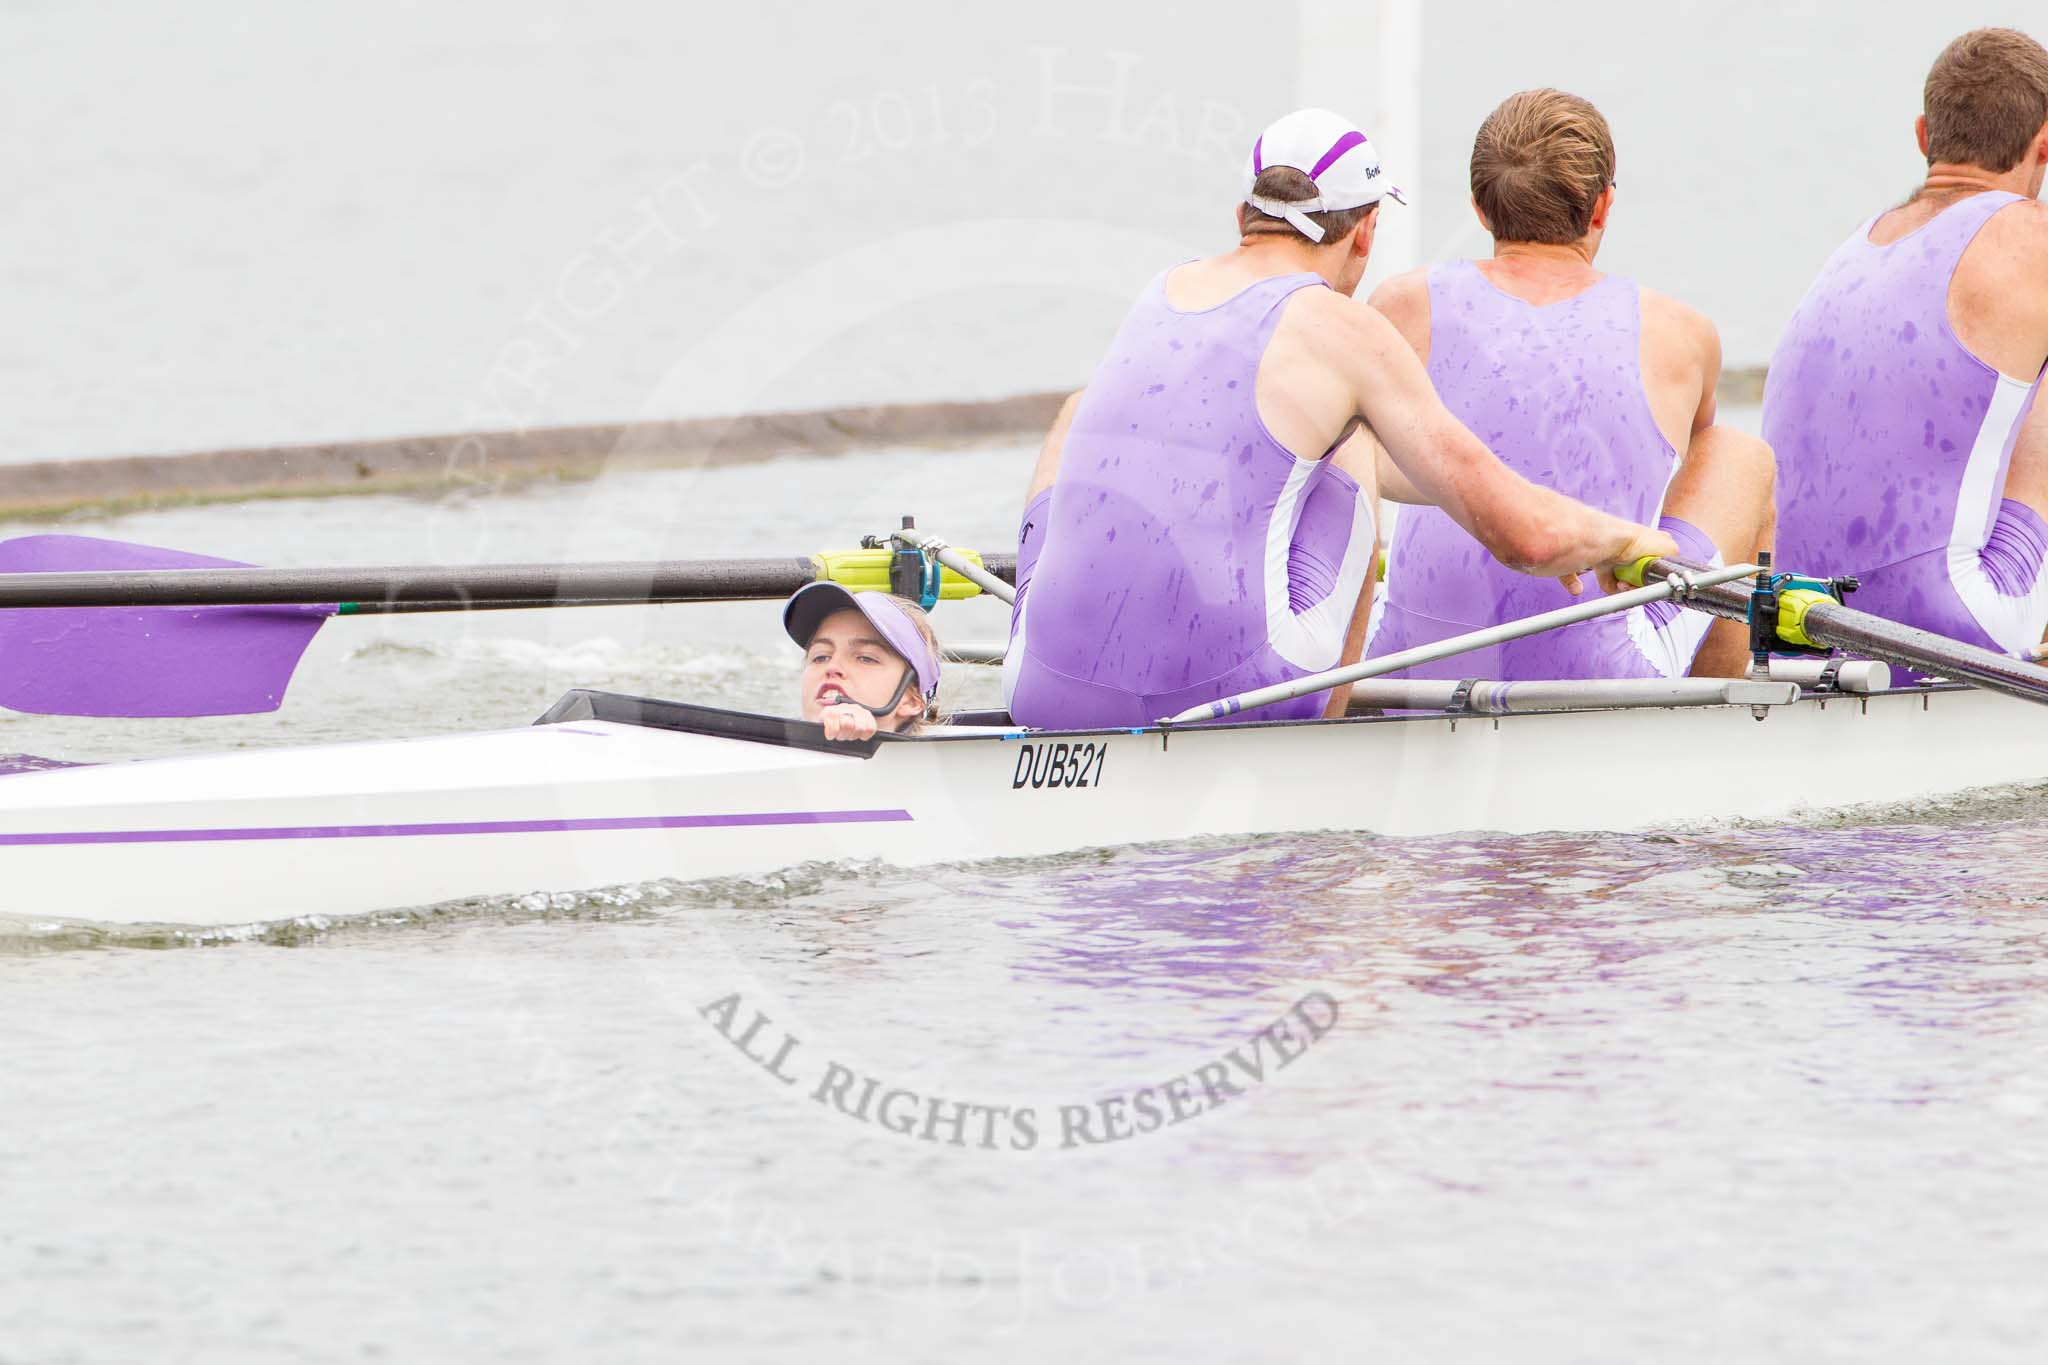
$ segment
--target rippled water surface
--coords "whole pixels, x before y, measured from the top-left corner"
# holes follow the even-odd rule
[[[2047,938],[2041,870],[2048,802],[2025,792],[1786,827],[1415,841],[1336,835],[1184,843],[906,872],[878,866],[801,867],[771,878],[501,901],[175,940],[62,926],[64,906],[8,906],[0,990],[0,1360],[1174,1360],[1699,1361],[2036,1360],[2048,1321]],[[1000,545],[1000,518],[1029,451],[997,446],[619,477],[461,505],[394,499],[163,512],[73,528],[280,563],[371,562],[434,542],[452,559],[792,552],[845,544],[904,510],[965,543]],[[782,706],[795,660],[767,605],[330,623],[277,717],[163,724],[0,719],[0,747],[80,758],[521,722],[574,683]],[[941,609],[951,635],[995,636],[1002,615],[977,605]],[[763,502],[801,480],[809,524]]]

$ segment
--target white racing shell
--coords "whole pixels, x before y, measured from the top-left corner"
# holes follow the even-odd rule
[[[420,906],[452,899],[758,873],[810,860],[875,859],[906,865],[1200,836],[1343,828],[1387,836],[1680,827],[1868,802],[1905,802],[2048,777],[2048,711],[1971,689],[1928,689],[1804,698],[1787,704],[1386,718],[1099,732],[960,731],[839,746],[801,722],[595,693],[573,693],[539,725],[497,732],[150,760],[0,775],[0,858],[8,917],[217,927]]]

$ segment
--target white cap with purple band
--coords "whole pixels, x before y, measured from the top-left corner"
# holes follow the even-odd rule
[[[1312,242],[1321,243],[1325,233],[1306,215],[1364,207],[1387,197],[1406,204],[1403,192],[1384,178],[1377,153],[1363,132],[1344,117],[1326,109],[1309,108],[1286,115],[1268,127],[1255,142],[1248,161],[1244,189],[1245,202],[1263,213],[1286,220]],[[1308,200],[1282,201],[1251,193],[1261,173],[1277,165],[1301,170],[1316,184],[1317,196]]]
[[[836,612],[849,609],[861,613],[898,655],[905,659],[916,674],[919,690],[928,706],[936,696],[940,678],[940,661],[924,635],[891,595],[874,591],[852,592],[836,582],[821,581],[806,584],[790,597],[785,609],[784,626],[791,639],[806,649],[824,620]]]

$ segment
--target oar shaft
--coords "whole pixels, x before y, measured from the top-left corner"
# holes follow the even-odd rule
[[[427,600],[340,602],[336,615],[344,616],[426,614],[464,612],[552,609],[568,607],[598,607],[664,605],[664,600],[637,596],[483,600],[441,599]],[[692,597],[687,602],[702,603],[716,599]]]
[[[1188,709],[1159,722],[1168,725],[1213,720],[1353,682],[1411,668],[1460,654],[1627,610],[1633,607],[1681,595],[1676,584],[1660,582],[1493,626],[1360,663],[1319,672]],[[1713,570],[1695,569],[1672,562],[1669,571],[1688,573],[1694,585],[1724,582],[1753,573],[1756,566],[1745,565]]]
[[[1967,682],[2024,700],[2048,705],[2048,668],[1866,613],[1840,603],[1824,602],[1810,606],[1804,617],[1804,631],[1815,642],[1919,672]],[[1733,620],[1748,620],[1750,593],[1748,584],[1732,582],[1700,589],[1689,598],[1688,605]],[[1647,568],[1645,577],[1661,579],[1677,569],[1698,575],[1702,570],[1677,560],[1658,559]]]
[[[620,604],[774,599],[785,597],[818,575],[807,556],[766,559],[399,567],[395,568],[208,568],[0,575],[0,609],[303,604],[345,602],[365,612],[413,606],[429,611],[481,607]],[[1014,576],[1014,556],[991,556],[986,564],[1000,576]]]

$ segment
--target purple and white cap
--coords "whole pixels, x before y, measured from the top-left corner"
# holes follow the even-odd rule
[[[1285,220],[1312,242],[1321,243],[1324,233],[1307,214],[1365,207],[1387,196],[1405,205],[1404,193],[1384,178],[1378,156],[1368,138],[1349,120],[1327,109],[1311,108],[1288,114],[1266,128],[1252,148],[1244,180],[1245,202],[1262,212]],[[1288,166],[1306,173],[1318,189],[1318,196],[1304,201],[1280,201],[1251,193],[1260,173],[1274,166]]]
[[[799,646],[807,648],[823,620],[839,611],[850,609],[860,612],[884,639],[915,671],[920,692],[928,704],[935,698],[940,680],[940,660],[918,627],[889,594],[873,591],[852,592],[838,583],[822,581],[805,584],[792,595],[784,610],[785,631]]]

